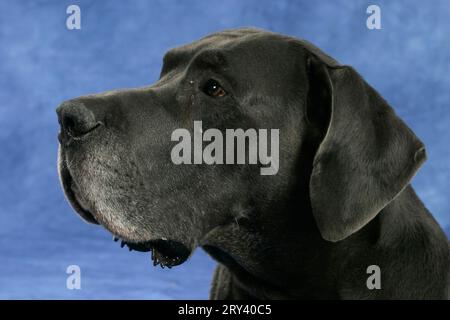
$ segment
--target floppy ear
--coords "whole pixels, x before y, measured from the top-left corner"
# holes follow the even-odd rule
[[[323,238],[329,241],[339,241],[359,230],[373,218],[408,185],[410,180],[426,158],[424,145],[395,113],[383,98],[351,67],[325,64],[313,56],[308,62],[310,93],[308,111],[320,116],[317,108],[329,107],[328,123],[325,127],[326,133],[314,157],[312,173],[310,179],[310,196],[313,214]]]

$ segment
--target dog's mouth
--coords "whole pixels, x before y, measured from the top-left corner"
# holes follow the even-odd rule
[[[139,242],[134,242],[126,240],[122,240],[117,236],[113,236],[114,241],[121,241],[121,247],[128,247],[130,251],[151,252],[151,257],[154,266],[160,265],[163,268],[167,267],[170,268],[181,264],[189,258],[191,251],[188,247],[181,242],[163,238]],[[78,187],[74,181],[67,167],[62,154],[60,154],[60,158],[58,162],[58,167],[62,186],[67,199],[76,212],[87,222],[100,225],[92,212],[88,208],[90,207],[85,203],[87,203],[80,194]]]
[[[181,264],[186,261],[190,254],[190,252],[188,248],[180,242],[171,240],[160,239],[137,243],[124,241],[117,237],[113,237],[114,241],[118,241],[121,240],[120,247],[128,247],[129,251],[136,250],[134,251],[146,252],[150,251],[154,267],[155,266],[160,265],[162,269],[166,267],[170,268],[177,265]]]

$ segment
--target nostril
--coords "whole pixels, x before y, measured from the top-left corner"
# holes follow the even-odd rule
[[[96,120],[94,113],[90,110],[82,103],[74,103],[66,102],[58,108],[58,111],[57,111],[62,131],[72,138],[79,138],[99,127],[101,123]]]
[[[63,127],[72,135],[76,135],[76,129],[75,121],[69,116],[65,116],[63,120]]]

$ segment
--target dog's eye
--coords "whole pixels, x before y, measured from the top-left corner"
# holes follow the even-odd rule
[[[215,98],[219,98],[224,97],[227,93],[217,81],[212,79],[209,79],[204,85],[202,89],[203,92],[208,95]]]

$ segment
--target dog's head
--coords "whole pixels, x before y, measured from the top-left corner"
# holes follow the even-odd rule
[[[66,196],[79,214],[88,221],[101,224],[131,248],[144,251],[152,250],[157,262],[169,266],[180,264],[210,231],[243,219],[259,219],[268,212],[283,211],[290,199],[298,196],[297,192],[307,193],[304,206],[311,208],[319,230],[324,240],[335,241],[343,239],[360,229],[401,192],[426,158],[423,145],[378,94],[350,67],[342,66],[309,43],[288,37],[253,29],[240,29],[213,34],[198,41],[169,51],[165,56],[160,79],[150,87],[112,91],[83,97],[64,102],[57,111],[61,127],[59,157],[59,172]],[[246,145],[247,154],[239,161],[239,147],[226,147],[227,129],[255,129],[258,146]],[[249,149],[256,147],[257,161],[252,162]],[[264,152],[272,156],[272,164],[262,161]],[[180,149],[180,142],[189,138],[192,144]],[[261,169],[272,165],[271,174],[261,174]],[[201,128],[194,126],[194,121],[201,121]]]

